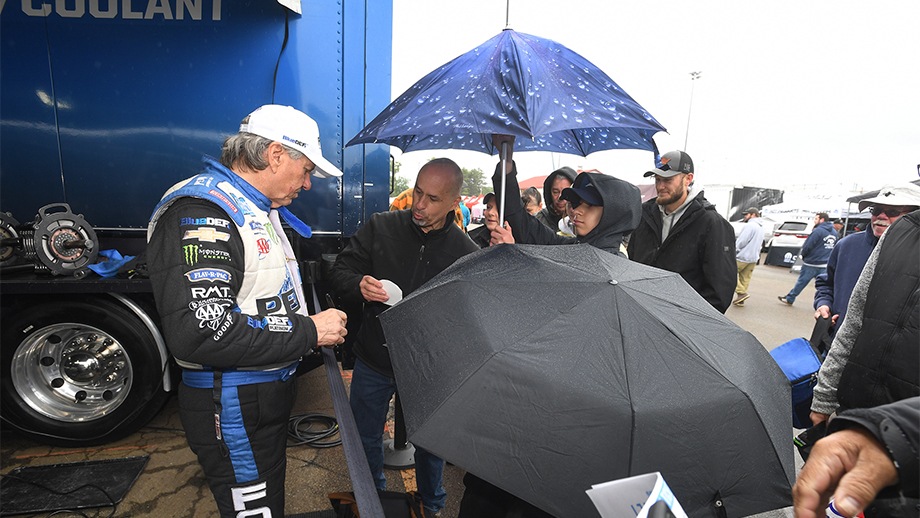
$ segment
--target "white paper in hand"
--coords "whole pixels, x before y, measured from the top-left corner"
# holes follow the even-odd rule
[[[663,500],[676,518],[688,518],[684,511],[659,472],[651,473],[594,485],[586,491],[603,518],[612,518],[629,517],[646,518],[651,507],[656,501]]]
[[[399,286],[393,282],[386,279],[380,281],[383,286],[389,297],[385,304],[392,306],[398,302],[402,299],[402,292]]]

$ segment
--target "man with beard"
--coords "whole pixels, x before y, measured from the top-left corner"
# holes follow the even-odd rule
[[[661,166],[645,173],[645,177],[654,177],[658,197],[643,203],[641,221],[629,240],[628,257],[638,262],[680,274],[695,291],[720,312],[724,313],[731,303],[737,277],[734,231],[731,226],[704,197],[702,190],[693,189],[694,171],[692,159],[684,151],[670,151],[661,157]]]
[[[377,316],[387,309],[390,295],[381,281],[389,280],[406,296],[463,256],[479,249],[461,229],[454,224],[454,210],[458,207],[463,179],[461,168],[449,158],[438,158],[428,162],[419,171],[412,195],[411,209],[376,213],[357,231],[333,265],[331,277],[334,292],[344,307],[361,308],[363,317],[354,348],[357,357],[352,376],[350,403],[372,475],[379,490],[387,489],[383,470],[384,454],[382,437],[390,401],[397,388],[385,338]],[[446,504],[446,492],[442,486],[443,460],[417,446],[415,452],[416,481],[427,515],[435,516]],[[415,346],[423,350],[426,344],[420,343]]]

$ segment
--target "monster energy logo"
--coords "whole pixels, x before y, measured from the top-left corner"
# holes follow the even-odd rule
[[[204,248],[197,244],[183,245],[183,249],[185,261],[188,266],[193,266],[201,260],[215,260],[233,262],[228,251],[209,248]]]
[[[198,261],[199,245],[185,245],[183,247],[185,259],[186,264],[190,266],[196,265]]]

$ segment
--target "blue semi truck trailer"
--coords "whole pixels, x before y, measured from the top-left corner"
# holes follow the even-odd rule
[[[381,0],[0,0],[0,271],[0,340],[3,425],[14,427],[37,441],[65,445],[88,445],[112,441],[135,431],[155,415],[177,383],[144,270],[103,279],[87,267],[111,250],[143,258],[147,219],[165,188],[199,171],[202,155],[218,156],[223,138],[236,131],[242,118],[256,107],[271,103],[295,106],[318,121],[324,154],[344,171],[343,178],[318,181],[289,208],[314,229],[310,240],[291,234],[305,280],[323,290],[323,269],[370,214],[387,209],[391,180],[391,159],[385,146],[342,146],[390,101],[392,2]]]

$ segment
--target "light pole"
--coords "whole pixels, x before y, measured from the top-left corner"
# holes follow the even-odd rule
[[[687,142],[689,134],[690,121],[692,110],[693,91],[694,85],[694,81],[701,77],[701,71],[690,72],[691,80],[691,92],[689,108],[688,109],[687,126],[685,134],[685,140],[683,149],[686,153],[687,147]]]

